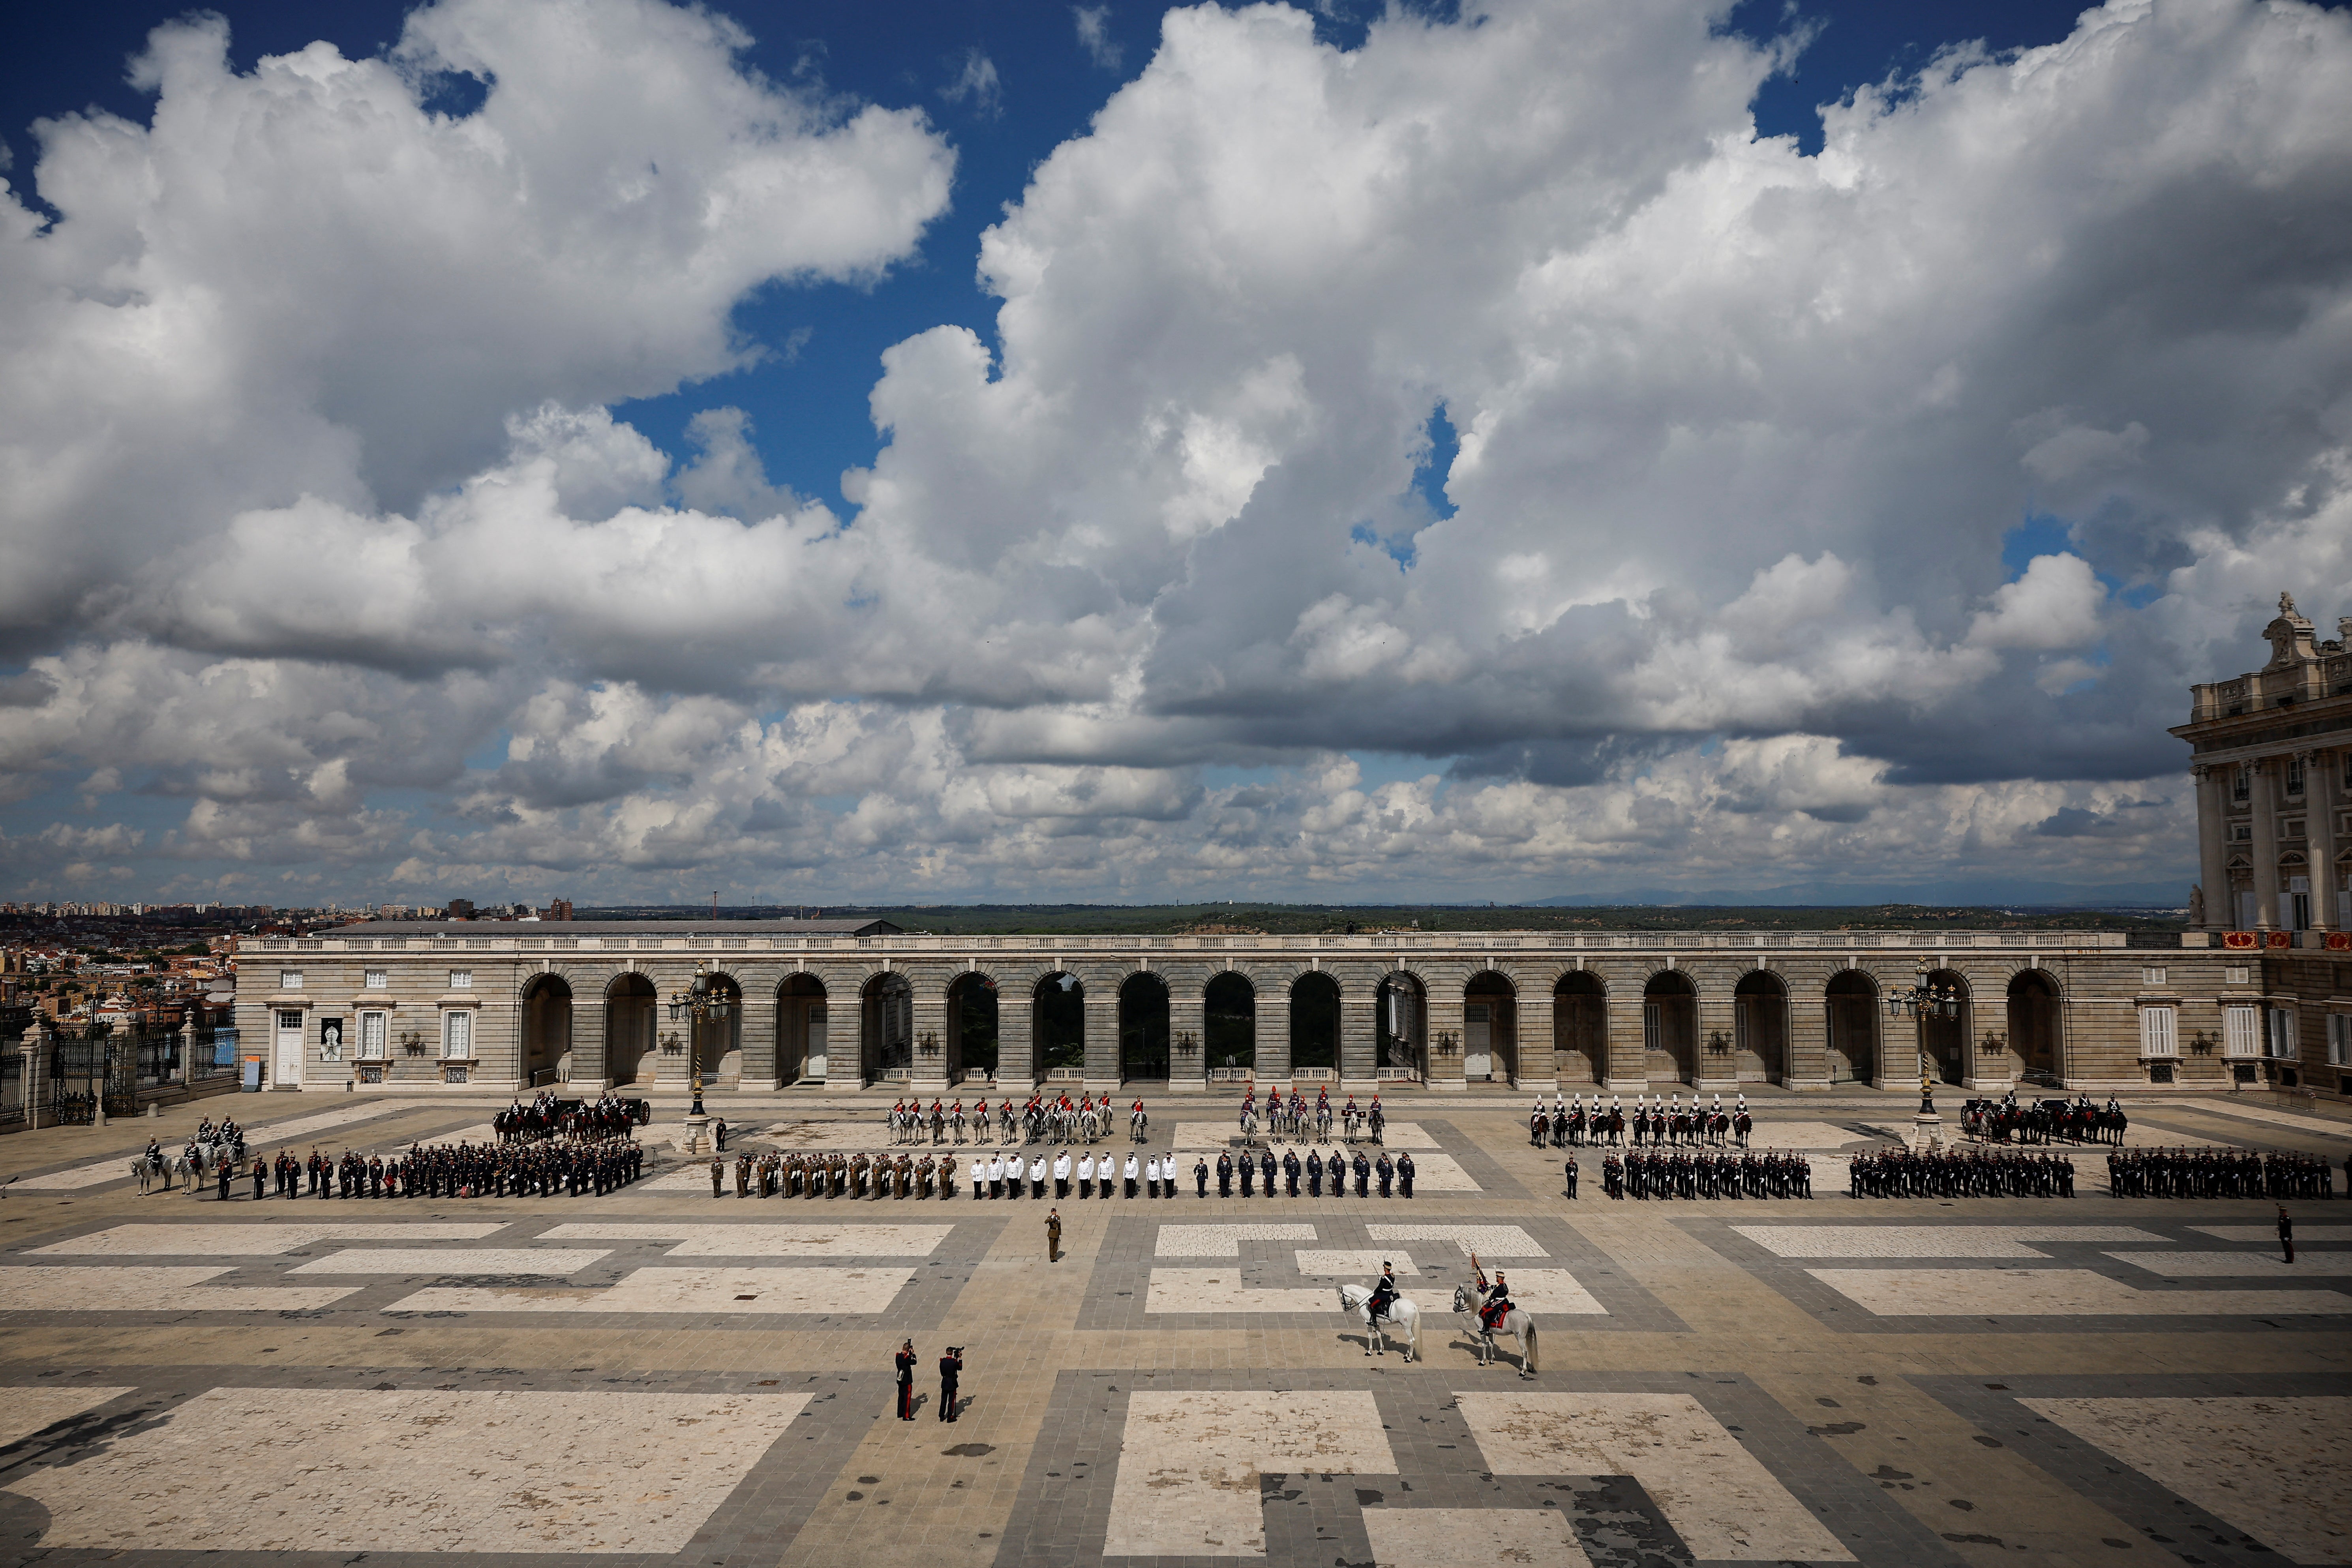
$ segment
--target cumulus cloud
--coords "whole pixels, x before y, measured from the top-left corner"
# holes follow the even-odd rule
[[[2277,589],[2351,612],[2352,20],[2293,0],[2116,0],[2053,46],[2000,58],[1964,50],[1825,110],[1822,152],[1755,135],[1748,104],[1797,41],[1741,39],[1701,0],[1634,8],[1498,0],[1445,20],[1395,8],[1344,52],[1282,5],[1171,10],[1150,62],[1041,164],[977,249],[996,335],[941,325],[889,347],[868,398],[878,442],[839,511],[772,484],[740,408],[706,407],[671,455],[609,409],[759,359],[728,322],[755,288],[884,275],[944,208],[954,154],[918,111],[852,106],[746,74],[734,23],[646,0],[442,0],[384,60],[348,61],[323,46],[232,71],[216,22],[162,28],[138,69],[158,99],[146,126],[87,114],[44,123],[37,184],[59,222],[0,205],[0,340],[26,372],[0,387],[0,622],[23,667],[0,685],[0,794],[28,802],[92,777],[192,802],[184,825],[120,854],[258,865],[314,859],[368,876],[660,889],[676,878],[851,892],[1507,891],[2006,875],[2101,883],[2187,873],[2174,722],[2189,681],[2242,666]],[[995,64],[964,58],[946,99],[992,112]],[[488,84],[470,115],[424,107],[445,72]],[[2012,573],[2003,555],[2029,513],[2064,533]],[[1116,68],[1103,10],[1077,10],[1080,45]]]

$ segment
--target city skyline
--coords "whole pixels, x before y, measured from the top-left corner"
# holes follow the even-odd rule
[[[2182,722],[2191,686],[2258,667],[2282,589],[2331,637],[2351,613],[2352,16],[2297,3],[1864,8],[1504,4],[1431,8],[681,9],[648,0],[447,0],[343,11],[110,5],[47,21],[0,78],[0,333],[13,365],[0,405],[0,900],[653,904],[1274,901],[2183,903],[2200,869]]]

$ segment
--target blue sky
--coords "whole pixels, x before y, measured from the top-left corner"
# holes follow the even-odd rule
[[[2182,891],[2193,863],[2173,741],[2185,684],[2251,663],[2264,605],[2290,587],[2325,624],[2352,605],[2339,492],[2347,366],[2324,323],[2347,284],[2341,8],[1982,5],[1197,10],[988,5],[672,9],[646,0],[446,0],[436,7],[224,5],[220,29],[156,7],[66,7],[21,19],[0,73],[14,226],[0,237],[0,329],[37,383],[0,413],[18,473],[0,627],[0,896],[648,899],[713,885],[738,898],[1519,898],[1696,889],[1822,900],[1951,886],[2100,899]]]

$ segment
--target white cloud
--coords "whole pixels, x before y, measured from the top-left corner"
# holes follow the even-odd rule
[[[2352,19],[2294,3],[2111,4],[2058,44],[2002,59],[1965,52],[1828,111],[1822,154],[1753,137],[1748,104],[1783,47],[1727,37],[1700,0],[1625,8],[1498,0],[1450,23],[1393,9],[1346,53],[1282,6],[1171,11],[1156,53],[982,237],[978,276],[1001,300],[994,339],[943,325],[889,347],[869,402],[883,443],[839,513],[770,483],[740,409],[703,411],[682,467],[608,407],[745,363],[730,312],[768,281],[876,278],[944,210],[953,155],[917,112],[841,108],[740,71],[733,23],[644,0],[444,0],[386,60],[347,61],[322,47],[231,72],[215,23],[163,28],[142,70],[159,96],[151,125],[76,116],[46,127],[37,181],[59,224],[0,206],[0,343],[25,373],[0,385],[0,625],[30,662],[0,689],[0,792],[21,802],[98,774],[192,801],[186,824],[137,854],[645,887],[725,873],[866,891],[1506,884],[1754,885],[1896,870],[2112,880],[2184,868],[2179,810],[2118,806],[2181,761],[2168,736],[2187,681],[2240,667],[2277,589],[2352,612],[2352,369],[2341,336],[2352,279]],[[2002,546],[2030,508],[2070,539],[2010,580]],[[424,79],[455,69],[492,82],[476,114],[427,113]],[[1440,405],[1462,436],[1448,471],[1414,481]],[[1428,758],[1419,777],[1368,785],[1347,752]],[[975,52],[947,96],[989,113],[1002,84]],[[1109,45],[1104,12],[1078,10],[1081,46]]]
[[[1110,35],[1108,26],[1110,8],[1106,5],[1093,6],[1072,6],[1072,12],[1080,47],[1097,66],[1108,70],[1118,70],[1123,63],[1123,48]]]

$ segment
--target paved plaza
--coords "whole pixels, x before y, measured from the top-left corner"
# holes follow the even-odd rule
[[[1193,1196],[1190,1166],[1230,1136],[1213,1104],[1160,1104],[1152,1153],[1181,1155],[1180,1196],[1061,1199],[1063,1259],[1047,1262],[1043,1200],[738,1198],[672,1152],[677,1106],[646,1129],[649,1179],[601,1198],[267,1199],[136,1191],[124,1162],[152,1131],[173,1143],[193,1117],[17,1134],[0,1148],[0,1563],[422,1564],[489,1554],[518,1568],[573,1559],[699,1568],[749,1565],[1398,1564],[1400,1568],[1746,1563],[2352,1563],[2352,1205],[2295,1203],[2299,1260],[2281,1262],[2271,1203],[2113,1199],[2098,1149],[2077,1149],[2074,1200],[1850,1200],[1842,1166],[1904,1121],[1897,1096],[1775,1098],[1760,1102],[1755,1142],[1814,1160],[1812,1200],[1609,1201],[1598,1149],[1580,1150],[1580,1196],[1565,1196],[1560,1151],[1529,1148],[1519,1096],[1402,1097],[1389,1131],[1423,1173],[1415,1197]],[[262,1154],[484,1136],[490,1100],[237,1099]],[[2347,1127],[2280,1104],[2134,1105],[2134,1142],[2346,1152]],[[729,1110],[744,1147],[878,1152],[887,1142],[870,1102],[780,1096]],[[1477,1258],[1538,1320],[1533,1377],[1513,1340],[1483,1369],[1452,1298]],[[1339,1300],[1389,1260],[1422,1318],[1421,1359],[1373,1354]],[[914,1423],[893,1419],[892,1352],[911,1336],[920,1360]],[[956,1423],[941,1422],[937,1356],[966,1347]]]

